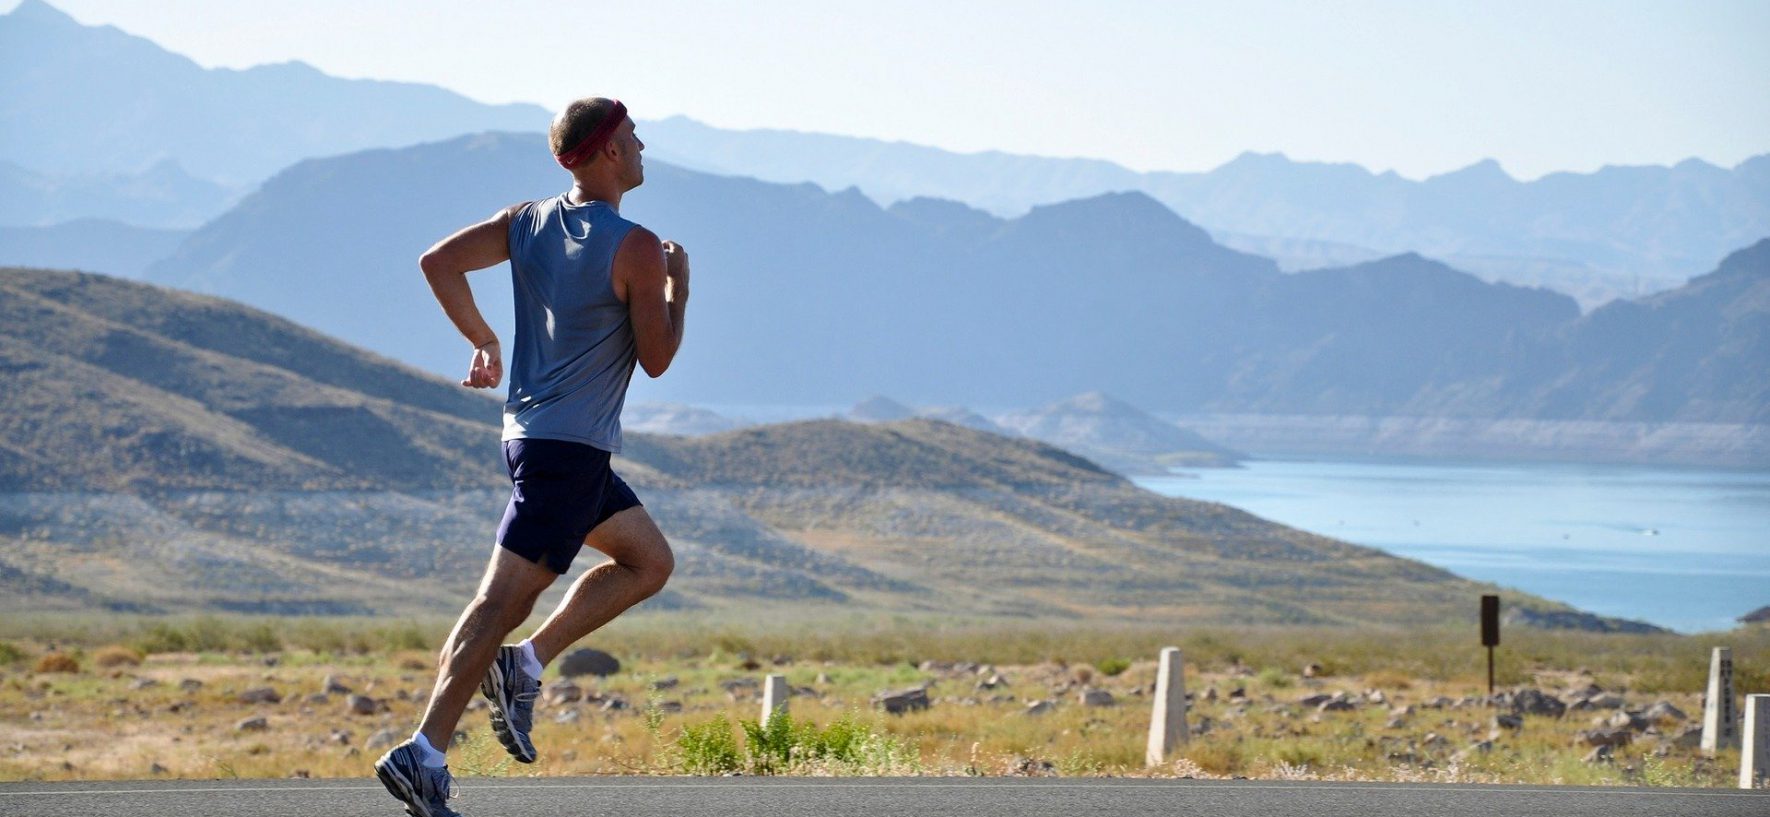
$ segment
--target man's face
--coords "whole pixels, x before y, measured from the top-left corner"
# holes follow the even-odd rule
[[[612,139],[620,146],[621,178],[628,190],[638,187],[643,183],[643,167],[641,154],[645,145],[636,135],[634,122],[629,116],[619,125]]]

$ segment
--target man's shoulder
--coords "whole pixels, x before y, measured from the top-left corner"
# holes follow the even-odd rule
[[[622,240],[621,249],[625,250],[630,247],[641,252],[654,248],[661,248],[661,240],[654,232],[640,224],[623,219],[628,228]]]
[[[506,218],[514,220],[539,212],[552,210],[557,206],[560,197],[556,196],[546,198],[524,201],[509,205],[503,211]]]

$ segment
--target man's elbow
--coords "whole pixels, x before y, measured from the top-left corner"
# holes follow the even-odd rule
[[[442,258],[433,250],[422,254],[418,261],[419,268],[427,278],[434,278],[443,272]]]
[[[654,361],[648,360],[642,358],[640,362],[641,367],[650,378],[655,379],[661,377],[669,367],[670,363],[668,359]]]

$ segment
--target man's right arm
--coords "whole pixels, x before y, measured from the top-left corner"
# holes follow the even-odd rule
[[[469,375],[460,384],[474,388],[491,388],[497,386],[502,376],[501,355],[497,337],[478,309],[465,274],[509,260],[508,233],[511,217],[518,207],[514,206],[501,211],[485,221],[467,227],[440,241],[421,256],[419,264],[434,295],[450,320],[474,348]]]
[[[629,231],[616,255],[615,266],[616,294],[627,304],[640,365],[650,377],[657,378],[667,370],[682,342],[686,306],[689,290],[689,269],[686,251],[674,242],[661,242],[654,233],[642,227],[635,227]]]

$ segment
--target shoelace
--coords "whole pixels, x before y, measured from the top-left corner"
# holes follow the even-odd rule
[[[436,795],[440,793],[443,802],[455,798],[457,794],[455,782],[447,767],[437,768],[424,767],[420,776],[425,790],[421,794],[428,800],[434,799]]]
[[[540,691],[537,683],[534,689],[517,692],[512,699],[519,704],[530,704],[529,708],[525,710],[516,710],[511,713],[514,721],[518,721],[518,726],[526,731],[528,724],[525,722],[530,720],[527,714],[532,712],[532,704],[539,697]]]

